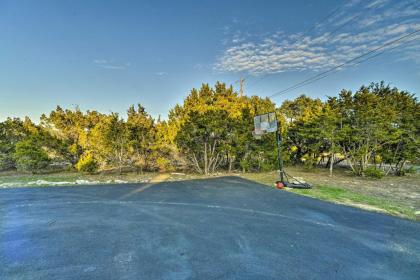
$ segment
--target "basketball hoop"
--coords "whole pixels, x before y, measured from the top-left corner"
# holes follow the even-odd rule
[[[277,188],[281,189],[285,187],[306,189],[311,187],[309,184],[295,180],[292,182],[288,179],[296,179],[286,173],[283,168],[283,162],[281,154],[281,141],[282,143],[281,135],[278,130],[278,123],[275,111],[266,114],[260,115],[254,117],[254,130],[252,134],[255,139],[261,139],[264,134],[275,132],[276,134],[278,160],[279,166],[279,170],[280,180],[276,182]]]
[[[278,128],[277,125],[277,120],[275,112],[271,112],[266,114],[260,115],[254,117],[254,127],[253,136],[257,139],[261,139],[261,136],[267,133],[272,132],[276,132]]]

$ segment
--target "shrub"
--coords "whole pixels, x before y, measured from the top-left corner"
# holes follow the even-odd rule
[[[274,168],[275,170],[275,168],[273,164],[269,162],[262,162],[260,166],[260,172],[265,172],[272,171]]]
[[[80,158],[78,162],[76,163],[75,167],[79,172],[83,172],[94,173],[96,172],[98,168],[98,164],[93,155],[91,152],[85,152]]]
[[[171,165],[171,161],[169,159],[162,157],[159,156],[156,160],[156,167],[157,167],[159,171],[172,171],[174,170],[172,166]]]
[[[417,168],[413,166],[410,166],[412,167],[402,169],[396,172],[396,175],[399,176],[405,176],[407,174],[416,174],[417,172]]]
[[[413,166],[410,167],[405,169],[404,168],[405,173],[410,174],[416,174],[417,172],[417,168]]]
[[[36,141],[31,139],[27,139],[17,143],[15,151],[13,155],[13,160],[14,158],[16,164],[16,168],[20,171],[29,171],[31,172],[38,171],[47,167],[50,163],[50,159],[45,151],[38,145]]]
[[[366,168],[363,174],[368,177],[375,178],[379,179],[385,176],[385,175],[384,171],[380,169],[376,169],[375,167],[370,167]]]
[[[242,170],[244,173],[249,170],[250,166],[250,162],[246,159],[241,159],[240,162],[240,166],[242,169]]]
[[[0,152],[0,171],[5,170],[7,170],[13,168],[15,165],[14,161],[12,157],[12,155]]]

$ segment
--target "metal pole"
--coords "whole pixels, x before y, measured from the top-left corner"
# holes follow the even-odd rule
[[[278,159],[279,171],[280,179],[283,184],[284,181],[284,177],[283,162],[281,154],[281,140],[282,142],[281,136],[278,130],[276,131],[277,145]]]

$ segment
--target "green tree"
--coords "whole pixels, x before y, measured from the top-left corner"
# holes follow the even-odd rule
[[[80,158],[78,162],[76,163],[75,167],[78,171],[83,172],[91,173],[92,174],[96,172],[98,168],[98,164],[92,152],[90,151],[86,151]]]
[[[27,171],[34,172],[39,171],[46,168],[50,164],[50,159],[47,154],[42,148],[37,141],[31,139],[27,139],[21,141],[16,144],[15,153],[14,151],[13,157],[16,163],[16,166],[19,171]]]
[[[13,119],[9,118],[0,123],[0,170],[9,169],[16,167],[15,161],[13,157],[14,151],[15,153],[16,144],[24,139],[28,136],[28,133],[24,127],[23,122],[17,118]]]
[[[340,119],[339,110],[336,98],[329,98],[322,108],[322,112],[316,120],[318,125],[316,133],[317,133],[320,148],[321,157],[328,156],[327,166],[329,169],[330,176],[332,176],[333,171],[333,167],[335,163],[336,159],[336,154],[340,152],[340,147],[339,149],[338,143],[340,139],[339,131],[340,127]]]
[[[92,151],[101,159],[104,166],[108,165],[113,167],[117,167],[120,173],[122,172],[122,168],[127,164],[129,159],[128,155],[129,143],[127,124],[121,119],[117,113],[112,113],[109,115],[101,118],[100,120],[90,132],[92,139],[94,139],[94,143],[92,143]]]
[[[83,113],[78,107],[74,110],[64,110],[59,106],[57,106],[56,110],[52,111],[47,117],[44,113],[41,117],[41,126],[56,138],[61,140],[62,144],[61,154],[72,164],[76,164],[83,152],[83,149],[81,145],[81,139],[86,132],[87,128],[86,119]]]
[[[302,95],[294,100],[286,100],[281,106],[279,110],[284,119],[285,130],[284,133],[285,135],[284,140],[291,155],[290,159],[295,163],[304,163],[309,167],[313,167],[318,161],[321,151],[323,142],[319,139],[320,135],[319,118],[323,109],[323,102],[319,99],[313,99],[304,95]]]
[[[194,167],[197,172],[207,174],[214,172],[220,165],[223,159],[223,145],[227,138],[227,129],[228,123],[226,111],[207,111],[203,113],[195,112],[190,112],[188,120],[181,126],[181,128],[176,137],[176,141],[181,150],[188,156]]]
[[[128,116],[126,124],[128,145],[131,151],[130,155],[133,163],[136,168],[140,169],[141,173],[145,167],[149,167],[149,161],[153,155],[152,150],[154,145],[155,133],[154,121],[150,115],[146,112],[144,107],[138,104],[137,111],[134,106],[129,107],[127,114]]]
[[[398,134],[393,124],[397,115],[393,107],[388,104],[378,91],[373,90],[373,86],[367,87],[362,86],[354,95],[349,91],[343,90],[337,100],[340,112],[340,144],[341,150],[354,173],[358,175],[364,175],[364,171],[373,160],[376,155],[388,144],[394,143]]]
[[[394,170],[395,175],[404,175],[404,167],[407,162],[418,163],[420,155],[420,104],[414,94],[393,88],[381,82],[376,84],[371,84],[370,89],[381,98],[383,103],[394,112],[388,115],[389,127],[390,132],[388,135],[388,139],[378,152],[376,156],[380,162],[390,164],[392,168],[388,169],[388,172]]]

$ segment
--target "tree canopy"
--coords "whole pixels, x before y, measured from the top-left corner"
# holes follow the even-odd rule
[[[193,88],[181,104],[176,105],[169,111],[168,120],[154,119],[141,104],[130,106],[124,116],[114,113],[105,114],[95,111],[82,112],[77,106],[74,110],[58,107],[50,113],[42,115],[38,125],[29,119],[9,118],[0,123],[0,170],[13,169],[35,172],[58,165],[64,168],[74,168],[82,172],[95,172],[108,169],[142,171],[147,170],[192,170],[205,174],[221,171],[263,171],[276,169],[276,146],[274,133],[263,135],[262,139],[254,139],[252,135],[254,115],[276,112],[283,140],[283,156],[287,164],[302,164],[309,168],[321,165],[330,168],[343,163],[357,175],[363,176],[372,168],[380,168],[386,173],[403,175],[406,163],[419,163],[420,105],[415,95],[389,86],[382,82],[364,86],[355,92],[343,90],[336,96],[329,97],[324,100],[303,95],[291,100],[285,100],[278,108],[270,99],[256,96],[241,96],[231,87],[219,82],[212,87],[205,83],[198,89]]]

